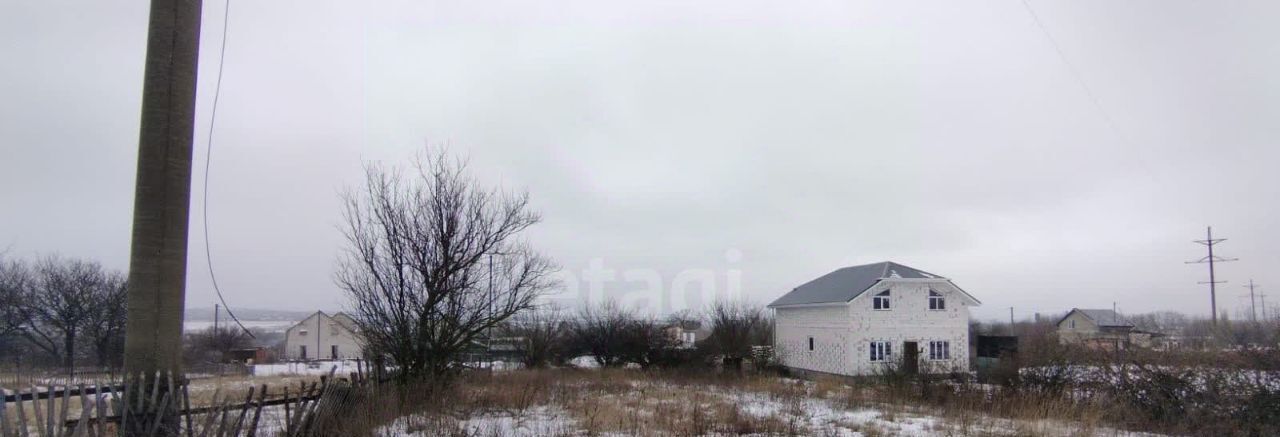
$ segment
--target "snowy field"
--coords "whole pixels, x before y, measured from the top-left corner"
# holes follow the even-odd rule
[[[1020,369],[1019,373],[1024,377],[1049,378],[1064,378],[1078,385],[1111,385],[1119,383],[1121,376],[1141,381],[1154,375],[1163,376],[1172,376],[1184,380],[1199,389],[1212,384],[1233,384],[1237,386],[1253,386],[1273,391],[1280,391],[1280,372],[1202,367],[1151,366],[1141,369],[1134,366],[1117,366],[1106,367],[1076,365],[1056,367],[1036,367]]]
[[[1148,436],[1093,425],[1051,418],[1029,419],[1009,419],[978,412],[946,412],[904,405],[849,400],[842,395],[852,387],[773,377],[750,377],[742,381],[690,380],[678,375],[670,381],[652,373],[620,370],[554,371],[527,371],[502,373],[489,380],[477,380],[459,385],[461,392],[452,395],[446,411],[404,414],[374,431],[375,435],[388,437],[434,435],[515,436],[738,435],[904,436],[967,435],[994,436]]]

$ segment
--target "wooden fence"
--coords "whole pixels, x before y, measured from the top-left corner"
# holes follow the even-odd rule
[[[353,399],[353,395],[368,382],[363,371],[354,372],[348,377],[334,378],[335,367],[318,381],[302,382],[296,387],[285,386],[273,396],[266,384],[250,387],[243,396],[224,395],[216,390],[211,405],[192,407],[188,388],[189,380],[175,381],[171,378],[157,378],[149,391],[143,387],[133,388],[127,385],[78,384],[74,386],[50,387],[43,390],[33,387],[27,392],[6,394],[0,406],[0,437],[86,437],[113,436],[121,429],[139,430],[139,424],[128,421],[157,416],[152,411],[172,411],[178,420],[146,422],[141,428],[147,435],[175,435],[191,437],[254,437],[267,428],[270,434],[296,437],[322,434],[327,423]],[[268,414],[279,420],[266,421]]]

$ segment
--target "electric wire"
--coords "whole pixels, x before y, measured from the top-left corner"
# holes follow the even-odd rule
[[[1039,29],[1069,73],[1083,91],[1087,98],[1103,120],[1107,127],[1117,138],[1121,143],[1132,151],[1136,151],[1134,145],[1124,133],[1119,129],[1118,125],[1102,104],[1093,90],[1084,79],[1084,77],[1066,55],[1059,43],[1045,25],[1028,0],[1020,0],[1025,9],[1031,17],[1035,25]],[[1140,161],[1144,167],[1145,161]]]
[[[211,164],[215,121],[220,94],[228,30],[230,0],[226,0],[224,6],[223,25],[215,85],[207,138],[202,200],[203,230],[207,267],[214,290],[227,313],[238,326],[251,338],[257,338],[237,317],[223,295],[218,284],[211,255],[208,219],[209,175]]]

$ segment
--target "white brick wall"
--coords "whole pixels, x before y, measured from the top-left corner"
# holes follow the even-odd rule
[[[838,374],[859,375],[872,373],[877,364],[870,361],[869,345],[870,341],[890,341],[896,358],[902,358],[904,342],[918,342],[921,371],[969,370],[968,326],[969,316],[968,303],[959,290],[946,281],[923,281],[902,280],[883,282],[845,305],[776,308],[775,313],[777,324],[775,346],[782,364],[790,367]],[[928,356],[928,341],[949,341],[951,360],[929,361]],[[891,310],[873,310],[871,296],[890,288],[892,295]],[[929,310],[927,296],[930,288],[943,294],[946,299],[946,310]],[[811,335],[814,339],[814,350],[808,350],[808,339]]]

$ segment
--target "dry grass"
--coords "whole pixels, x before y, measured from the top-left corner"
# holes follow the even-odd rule
[[[826,376],[807,381],[761,374],[727,375],[706,371],[649,371],[614,369],[590,370],[555,369],[466,374],[446,387],[423,385],[411,387],[380,386],[344,414],[333,435],[432,435],[465,436],[548,435],[738,435],[817,436],[962,435],[1060,436],[1117,434],[1114,407],[1065,402],[1060,398],[1008,392],[996,387],[936,382],[924,384],[888,384],[873,380],[854,381]],[[287,385],[294,394],[299,386],[316,378],[301,376],[207,378],[191,382],[192,405],[212,403],[215,391],[232,398],[244,396],[250,386],[269,385],[272,397],[280,396]]]
[[[589,371],[565,370],[535,370],[466,375],[448,388],[420,387],[406,392],[394,391],[375,398],[346,432],[353,435],[599,435],[769,435],[788,436],[811,435],[995,435],[1066,436],[1116,433],[1100,426],[1091,408],[1024,399],[997,402],[957,401],[933,403],[890,392],[886,387],[831,378],[803,381],[764,375],[726,376],[709,373],[669,372],[610,369]]]

